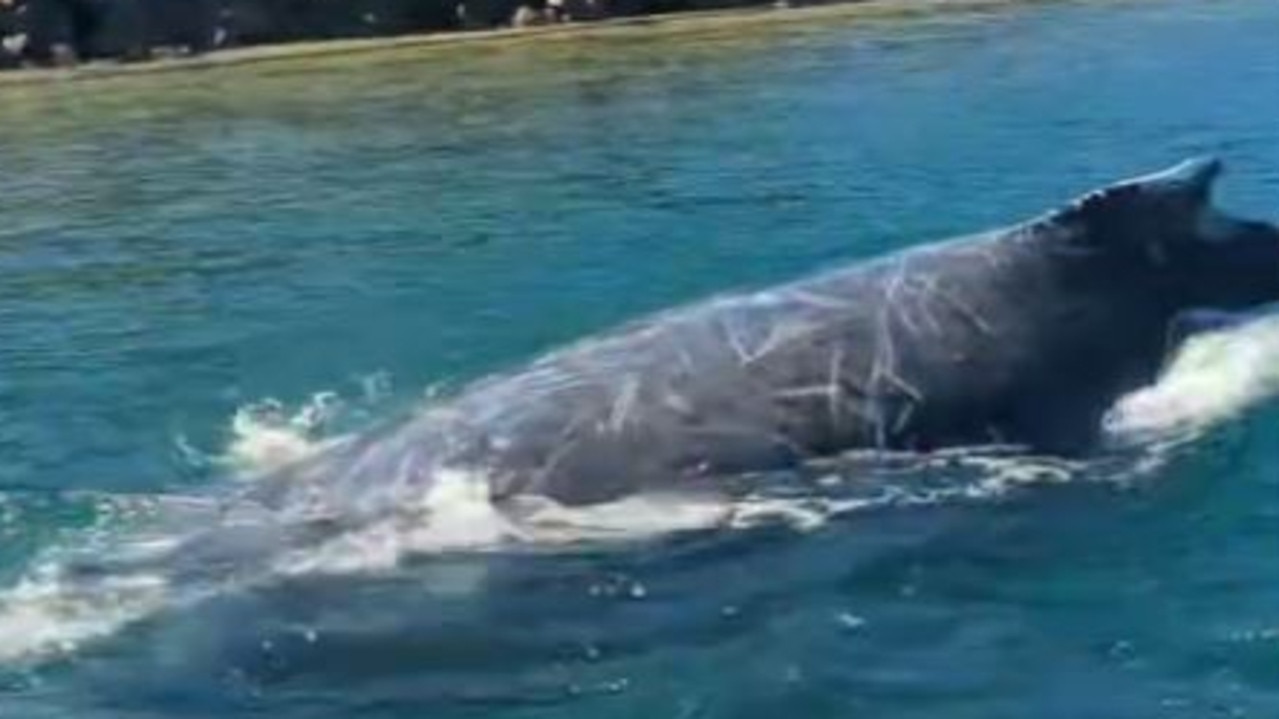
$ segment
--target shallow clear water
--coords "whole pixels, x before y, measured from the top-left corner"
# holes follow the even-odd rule
[[[1264,406],[1225,421],[1132,484],[1057,483],[987,498],[854,513],[814,528],[701,533],[618,548],[433,554],[398,572],[308,575],[160,603],[132,623],[114,622],[120,591],[77,603],[37,581],[50,553],[125,533],[166,499],[236,480],[224,457],[262,463],[263,427],[259,401],[332,409],[314,435],[346,431],[419,401],[427,387],[455,384],[634,315],[733,287],[758,285],[914,242],[1013,221],[1099,183],[1211,151],[1230,163],[1222,194],[1229,208],[1273,217],[1279,210],[1279,6],[1260,0],[1061,4],[898,22],[801,24],[464,46],[359,58],[0,91],[0,587],[0,717],[237,717],[653,716],[1130,717],[1274,716],[1279,709],[1279,570],[1272,557],[1279,524],[1279,414]],[[55,651],[26,655],[42,631]],[[311,398],[336,391],[338,405]]]

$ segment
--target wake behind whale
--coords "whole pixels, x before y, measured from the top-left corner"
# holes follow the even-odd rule
[[[153,614],[293,576],[393,570],[409,556],[634,538],[709,527],[749,527],[777,520],[809,527],[846,513],[895,505],[996,497],[1025,482],[1069,481],[1099,466],[1078,449],[1109,433],[1112,440],[1143,436],[1135,452],[1152,452],[1161,429],[1208,428],[1279,390],[1273,372],[1238,373],[1240,361],[1263,368],[1279,345],[1279,324],[1263,319],[1189,338],[1157,383],[1170,323],[1182,310],[1203,305],[1238,309],[1279,297],[1279,234],[1267,225],[1224,219],[1206,201],[1218,164],[1199,162],[1093,193],[1067,208],[1009,230],[924,249],[784,287],[668,313],[551,355],[526,369],[487,380],[368,434],[316,439],[293,433],[289,424],[241,422],[241,437],[260,447],[266,432],[289,461],[223,496],[187,503],[157,500],[152,519],[50,553],[0,599],[0,662],[62,650]],[[1215,405],[1187,402],[1206,378],[1243,384]],[[1130,480],[1134,464],[1121,462],[1099,476]]]

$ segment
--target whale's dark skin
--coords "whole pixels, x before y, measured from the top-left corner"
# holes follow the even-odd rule
[[[448,402],[395,427],[342,446],[303,469],[302,487],[327,482],[334,496],[350,500],[371,485],[408,489],[424,486],[441,467],[476,471],[496,501],[536,494],[573,506],[601,502],[647,490],[698,491],[727,475],[776,469],[858,448],[925,451],[965,445],[1014,444],[1040,452],[1074,454],[1091,446],[1105,411],[1121,394],[1153,381],[1162,362],[1174,318],[1193,308],[1237,309],[1279,300],[1279,231],[1269,224],[1228,218],[1211,208],[1210,190],[1222,167],[1216,160],[1197,160],[1088,194],[1064,208],[1007,229],[914,249],[761,292],[725,297],[662,314],[550,354],[521,370],[478,382]]]

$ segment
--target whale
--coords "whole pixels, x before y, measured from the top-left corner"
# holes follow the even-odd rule
[[[926,453],[956,447],[997,445],[1068,457],[1087,452],[1097,442],[1104,413],[1119,397],[1154,380],[1168,355],[1170,335],[1218,317],[1279,301],[1279,229],[1267,222],[1233,217],[1213,205],[1213,189],[1224,168],[1221,161],[1207,156],[1088,192],[1058,208],[1004,228],[934,243],[824,271],[774,287],[721,295],[646,317],[550,352],[519,367],[477,380],[441,400],[286,469],[287,480],[262,482],[248,495],[261,505],[292,507],[313,516],[357,514],[407,506],[443,472],[466,472],[497,506],[533,496],[576,507],[606,502],[644,492],[714,492],[730,477],[781,470],[856,450]]]

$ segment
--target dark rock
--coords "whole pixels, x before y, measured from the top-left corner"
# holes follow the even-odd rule
[[[167,0],[25,0],[21,23],[28,37],[26,54],[38,63],[57,64],[67,61],[101,59],[146,60],[156,48],[179,48],[187,52],[202,52],[217,46],[219,7],[217,0],[182,0],[181,4]]]
[[[511,21],[512,26],[517,28],[543,26],[555,23],[556,18],[548,7],[536,7],[532,4],[525,4],[518,7]]]
[[[40,65],[103,58],[126,60],[147,59],[157,50],[199,53],[227,45],[248,45],[314,39],[391,35],[417,31],[455,29],[460,25],[456,0],[0,0],[0,34],[0,38],[23,33],[27,39],[24,54]]]
[[[159,28],[153,24],[143,0],[77,0],[72,6],[83,6],[72,13],[83,13],[88,19],[82,33],[73,36],[74,47],[82,59],[109,58],[136,61],[149,59],[152,45],[149,31]]]
[[[603,19],[607,16],[606,8],[600,0],[554,0],[558,5],[558,12],[562,19],[574,21],[589,21]]]
[[[471,29],[488,29],[510,25],[518,8],[522,4],[521,0],[462,0],[461,9],[464,26]]]
[[[54,64],[56,46],[69,46],[73,34],[72,9],[62,0],[28,0],[20,7],[22,28],[28,37],[24,52],[27,57],[39,63],[46,64]]]
[[[0,70],[20,67],[22,53],[26,43],[26,35],[20,23],[18,8],[11,0],[0,0]]]
[[[338,0],[327,2],[316,2],[309,0],[226,0],[222,16],[227,44],[244,45],[317,39],[383,36],[419,31],[455,29],[459,25],[456,0]]]
[[[226,33],[221,23],[222,15],[222,3],[217,0],[182,0],[178,3],[171,0],[139,0],[143,3],[144,21],[146,26],[145,39],[150,47],[177,47],[196,54],[211,50],[221,45]],[[110,0],[116,3],[129,0]]]

